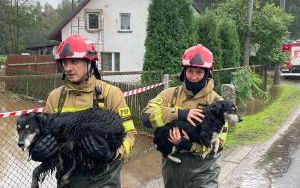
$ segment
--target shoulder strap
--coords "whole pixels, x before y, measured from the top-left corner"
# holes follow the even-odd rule
[[[178,92],[179,88],[177,87],[176,87],[171,98],[171,103],[170,107],[173,108],[174,108],[177,100]]]
[[[110,90],[111,85],[110,87],[110,85],[106,85],[104,89],[104,91],[102,91],[102,89],[97,86],[95,86],[94,94],[93,107],[99,107],[98,103],[102,103],[104,104],[104,108],[108,107],[107,106],[107,97]],[[101,92],[97,92],[98,89]],[[101,99],[100,97],[101,95]]]
[[[102,94],[102,90],[99,86],[95,86],[93,92],[93,108],[99,108],[99,104],[98,103],[100,102],[100,98],[98,97]]]
[[[58,103],[58,113],[61,113],[62,109],[64,105],[67,93],[67,91],[66,91],[64,86],[63,86],[61,91]]]

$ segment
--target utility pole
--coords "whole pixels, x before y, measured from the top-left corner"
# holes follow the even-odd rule
[[[281,10],[285,12],[285,9],[286,5],[285,7],[286,1],[287,0],[280,0],[280,8],[283,9]]]
[[[280,66],[278,63],[276,66],[275,64],[274,71],[274,77],[273,84],[275,85],[279,85],[280,81]],[[280,0],[280,7],[283,12],[285,12],[285,0]]]
[[[253,8],[254,0],[249,0],[248,3],[247,20],[247,25],[246,36],[245,40],[244,51],[243,66],[249,66],[250,50],[250,46],[251,30],[252,20]]]
[[[74,0],[72,0],[72,11],[74,8]]]

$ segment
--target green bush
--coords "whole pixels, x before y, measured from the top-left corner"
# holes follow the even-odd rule
[[[263,100],[267,100],[270,98],[269,97],[268,93],[262,90],[262,80],[249,68],[244,68],[232,73],[232,79],[231,83],[235,86],[236,90],[236,96],[238,105],[239,104],[245,104],[246,101],[252,100],[257,97],[263,99]]]
[[[237,30],[237,28],[234,21],[230,19],[220,19],[218,28],[219,26],[220,45],[222,52],[222,58],[221,56],[222,61],[221,63],[223,68],[237,67],[240,66],[240,59],[241,55],[239,38]]]
[[[3,55],[0,55],[0,64],[4,64],[6,60],[7,56]]]

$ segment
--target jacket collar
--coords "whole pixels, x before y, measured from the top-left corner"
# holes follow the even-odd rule
[[[66,90],[69,91],[87,92],[90,92],[94,90],[96,82],[96,78],[93,76],[91,76],[88,81],[82,84],[78,85],[72,83],[67,80],[65,81],[64,85]]]
[[[205,96],[212,91],[214,87],[214,83],[213,79],[209,79],[207,83],[202,90],[200,90],[195,96],[192,92],[192,91],[187,90],[185,83],[183,81],[183,90],[184,92],[187,96],[187,98],[200,98],[204,96]]]

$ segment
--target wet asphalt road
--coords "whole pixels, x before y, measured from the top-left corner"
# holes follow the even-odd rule
[[[288,130],[283,134],[281,138],[276,141],[262,158],[261,160],[257,162],[256,167],[263,170],[264,172],[263,174],[269,183],[269,187],[279,187],[300,188],[300,172],[299,168],[300,164],[300,115],[295,120],[290,126]]]
[[[279,137],[269,148],[263,155],[257,157],[257,159],[252,159],[253,163],[250,163],[246,169],[242,172],[236,180],[232,185],[235,188],[239,187],[244,188],[300,188],[300,112],[293,118],[293,122],[289,122],[288,129],[284,132]],[[300,80],[289,80],[286,82],[293,83],[294,86],[300,87]]]

